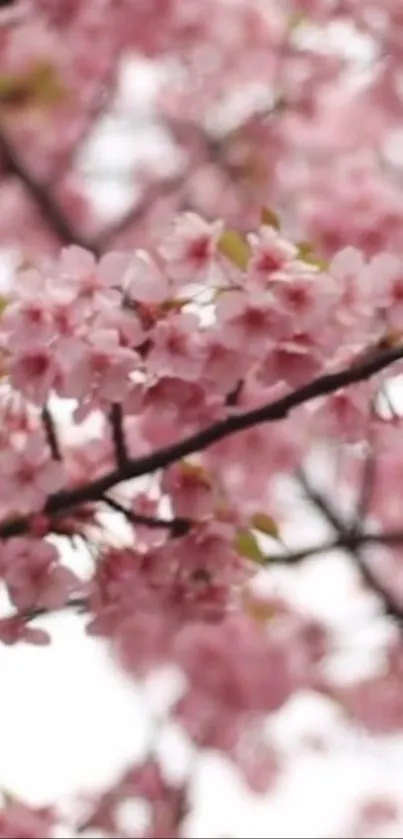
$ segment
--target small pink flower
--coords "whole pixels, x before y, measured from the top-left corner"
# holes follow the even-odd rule
[[[160,252],[165,262],[167,270],[174,281],[190,284],[199,281],[201,277],[207,278],[207,273],[210,267],[217,248],[217,243],[223,229],[223,224],[220,222],[208,223],[198,216],[192,213],[185,213],[177,219],[172,231],[160,247]]]
[[[58,381],[59,371],[56,361],[51,350],[45,346],[37,346],[33,345],[18,354],[10,361],[10,379],[14,387],[34,403],[41,404],[45,402]]]
[[[280,381],[285,381],[291,388],[297,388],[319,375],[322,365],[319,349],[315,348],[306,336],[295,336],[294,340],[280,343],[269,350],[268,354],[258,369],[257,374],[258,379],[266,386],[271,386]]]
[[[252,249],[252,255],[248,267],[248,273],[252,280],[256,278],[261,281],[264,280],[268,283],[272,274],[278,271],[285,269],[292,261],[296,259],[298,252],[296,247],[282,237],[273,227],[267,226],[262,226],[257,234],[250,234],[249,239]]]
[[[242,378],[248,367],[248,360],[246,356],[239,353],[238,348],[226,346],[222,339],[221,332],[215,335],[210,333],[204,349],[204,357],[203,382],[207,383],[209,391],[213,388],[217,393],[227,395],[232,392]]]
[[[168,281],[156,264],[146,252],[139,251],[134,254],[129,263],[123,276],[122,285],[123,290],[130,300],[138,301],[142,303],[151,304],[161,304],[169,295]]]
[[[162,489],[169,495],[175,516],[198,519],[212,514],[216,500],[212,482],[202,468],[186,463],[179,463],[166,470],[162,482]]]
[[[122,401],[131,388],[130,373],[134,371],[138,363],[138,356],[133,350],[120,346],[116,330],[99,329],[90,334],[88,342],[72,343],[65,346],[67,350],[63,364],[65,369],[64,382],[64,392],[66,396],[85,401],[93,399],[111,401]]]
[[[338,303],[340,295],[335,282],[331,276],[314,269],[310,269],[303,262],[294,262],[288,269],[273,275],[271,287],[275,300],[275,305],[289,317],[294,332],[305,332],[314,334],[316,330],[329,320],[334,308]]]
[[[109,253],[102,257],[98,265],[92,253],[80,247],[74,245],[62,250],[56,271],[56,286],[68,294],[71,302],[84,316],[98,309],[116,304],[119,299],[119,294],[117,290],[120,284],[130,256],[123,253]]]
[[[43,808],[32,807],[25,804],[17,799],[13,798],[0,810],[0,839],[50,839],[53,833],[56,821],[55,815],[50,808],[41,807]]]
[[[21,537],[10,540],[4,547],[2,553],[2,562],[4,566],[4,577],[11,600],[18,610],[24,612],[34,607],[39,607],[51,610],[59,608],[65,604],[70,596],[79,586],[79,581],[75,574],[65,567],[59,565],[59,555],[55,546],[43,540],[37,540]]]
[[[265,349],[285,334],[287,318],[279,309],[272,294],[268,292],[255,291],[249,294],[242,292],[235,292],[221,295],[217,304],[217,317],[222,336],[221,341],[230,348],[237,349],[239,353],[248,356],[260,356]]]
[[[149,372],[159,377],[164,376],[176,376],[185,380],[194,381],[199,377],[202,367],[203,360],[200,342],[198,317],[187,313],[182,313],[169,316],[158,322],[152,333],[152,347],[146,359],[146,365]]]
[[[297,687],[300,675],[294,673],[290,653],[284,645],[266,636],[259,626],[242,614],[228,616],[220,625],[192,625],[179,637],[176,648],[177,657],[190,681],[191,691],[197,691],[233,710],[256,712],[267,712],[276,710],[282,706]]]
[[[48,633],[44,630],[29,626],[26,622],[25,618],[17,615],[7,618],[0,619],[0,640],[5,644],[10,646],[22,641],[38,646],[48,645],[51,639]],[[20,839],[21,835],[19,832],[14,839]],[[42,832],[37,836],[43,836]],[[8,834],[4,834],[4,839]]]
[[[341,437],[351,442],[362,440],[363,430],[368,427],[368,421],[370,413],[370,394],[366,388],[357,386],[356,388],[344,389],[335,392],[322,400],[313,409],[314,422],[319,432],[331,436]]]
[[[30,513],[42,510],[49,496],[58,491],[64,486],[66,479],[65,469],[61,463],[52,459],[48,450],[43,444],[42,436],[32,434],[27,441],[25,448],[20,451],[10,448],[0,451],[0,496],[2,500],[10,509],[24,513]]]

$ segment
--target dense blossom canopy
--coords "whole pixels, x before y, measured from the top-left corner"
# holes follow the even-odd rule
[[[14,254],[14,278],[0,300],[0,578],[9,606],[0,618],[0,639],[4,644],[52,642],[42,617],[65,608],[76,614],[86,632],[105,640],[117,665],[140,682],[169,664],[181,674],[181,686],[167,713],[195,749],[225,754],[254,793],[275,789],[287,762],[267,724],[304,690],[319,695],[374,736],[403,730],[403,610],[401,492],[403,469],[402,423],[389,383],[403,372],[403,196],[399,145],[402,102],[403,6],[399,0],[283,0],[20,0],[0,4],[0,245]],[[339,550],[349,558],[389,626],[381,670],[346,684],[331,665],[338,642],[330,624],[278,592],[274,580],[278,565],[297,575],[311,557]],[[151,115],[165,140],[157,167],[145,161],[127,175],[131,206],[105,223],[80,166],[100,121],[118,108],[121,73],[134,57],[159,72]],[[73,835],[184,837],[192,806],[191,777],[175,783],[165,775],[154,744],[147,755],[67,821]],[[6,794],[0,814],[0,837],[53,837],[65,819],[55,805],[38,809],[18,799],[18,791]],[[329,525],[330,537],[323,542],[286,541],[296,502],[281,491],[285,484],[294,486]],[[400,803],[382,797],[364,802],[344,835],[378,835],[400,817]],[[142,830],[121,825],[121,807],[135,798],[148,803],[148,820]],[[335,476],[327,494],[314,479],[318,455]],[[91,560],[69,567],[66,544]]]

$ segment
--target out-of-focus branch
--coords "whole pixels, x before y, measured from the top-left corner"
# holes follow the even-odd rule
[[[377,532],[346,532],[345,535],[341,535],[321,543],[308,546],[299,550],[286,552],[282,554],[272,554],[268,557],[267,564],[285,565],[285,566],[298,564],[306,559],[336,550],[354,551],[365,545],[396,546],[403,545],[403,530],[395,530],[397,531]],[[316,492],[314,497],[317,498]]]
[[[53,195],[49,187],[44,184],[33,175],[20,157],[4,128],[0,122],[0,152],[6,169],[9,174],[17,178],[24,187],[28,195],[34,202],[48,228],[50,229],[63,245],[75,243],[81,247],[97,251],[96,243],[89,241],[78,232]]]
[[[371,591],[377,595],[381,603],[384,614],[392,618],[403,627],[403,606],[395,600],[392,594],[380,581],[377,576],[365,560],[363,554],[363,544],[371,542],[390,544],[401,544],[403,533],[389,534],[359,534],[356,529],[346,525],[340,515],[322,493],[313,488],[305,475],[299,473],[299,481],[308,499],[334,529],[338,535],[331,549],[342,546],[348,550],[363,580]],[[297,554],[297,560],[299,561],[305,557]],[[317,554],[318,549],[314,549]]]
[[[94,244],[96,252],[101,252],[106,250],[114,240],[117,237],[123,234],[134,225],[139,224],[145,219],[155,203],[160,199],[167,197],[173,194],[179,189],[186,179],[186,174],[182,173],[157,182],[149,187],[139,202],[134,204],[126,213],[108,226],[97,236]]]

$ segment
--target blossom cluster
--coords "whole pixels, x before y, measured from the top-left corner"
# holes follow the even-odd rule
[[[197,747],[222,751],[235,763],[252,789],[259,791],[275,783],[282,759],[264,732],[265,720],[301,690],[320,690],[376,730],[383,707],[382,680],[369,708],[365,683],[350,692],[329,680],[324,664],[333,644],[326,627],[277,599],[257,597],[252,582],[266,560],[260,538],[280,539],[283,512],[276,495],[276,481],[298,469],[319,440],[342,443],[349,456],[347,478],[358,482],[357,444],[370,426],[385,454],[386,462],[397,428],[373,408],[385,374],[359,377],[354,388],[332,383],[332,374],[358,366],[385,348],[398,347],[403,328],[400,263],[391,252],[369,258],[348,247],[326,263],[284,236],[273,213],[265,209],[258,230],[245,235],[187,212],[177,218],[153,249],[106,253],[99,259],[76,245],[63,249],[58,257],[21,265],[9,296],[4,298],[0,326],[2,370],[0,456],[0,574],[14,612],[0,620],[0,635],[4,643],[47,643],[50,637],[35,623],[39,615],[74,604],[85,612],[88,632],[107,638],[122,666],[140,679],[166,663],[174,663],[185,677],[185,688],[170,713]],[[98,545],[92,574],[81,576],[65,565],[61,538],[95,540]],[[128,544],[114,544],[101,515],[109,508],[125,516],[132,532]],[[289,418],[255,414],[296,394],[303,394]],[[381,521],[390,524],[387,499],[395,492],[382,483]],[[403,716],[399,701],[382,725],[400,726]],[[325,390],[309,394],[311,382],[325,382]],[[154,475],[149,485],[140,487],[135,478]],[[164,819],[172,819],[167,802]],[[99,433],[88,430],[95,421]]]

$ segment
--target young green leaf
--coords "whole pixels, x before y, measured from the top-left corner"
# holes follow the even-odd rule
[[[241,527],[238,530],[234,542],[234,546],[238,553],[254,562],[258,564],[263,564],[266,562],[266,558],[257,541],[256,537],[251,529]]]
[[[221,254],[227,258],[242,271],[246,269],[250,258],[251,252],[249,245],[244,236],[236,231],[227,229],[223,232],[218,242],[218,249]]]
[[[279,529],[276,521],[272,517],[267,514],[261,512],[257,512],[251,519],[251,526],[256,530],[275,539],[279,539]]]

